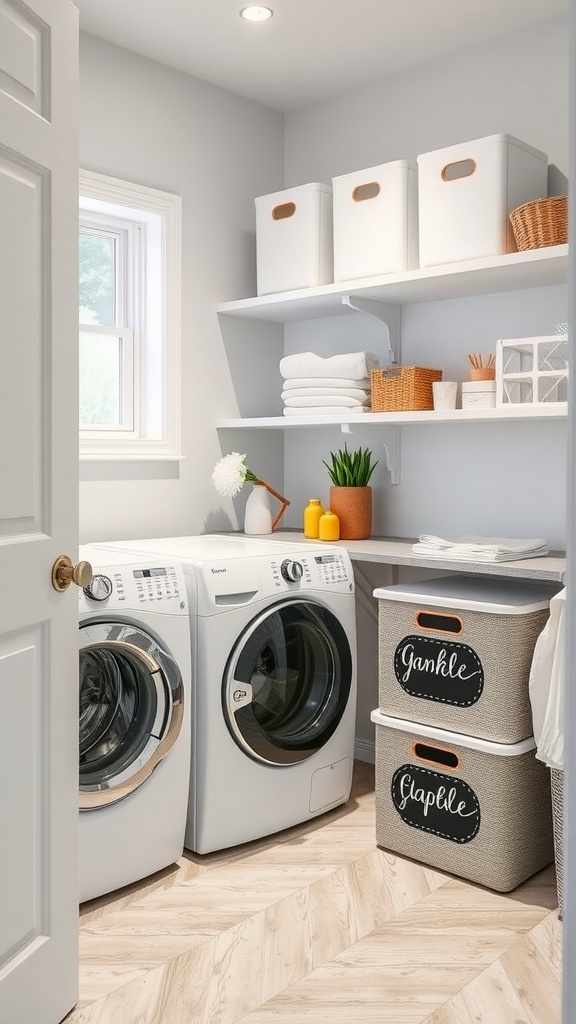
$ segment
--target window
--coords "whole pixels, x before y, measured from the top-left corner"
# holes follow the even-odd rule
[[[79,282],[80,446],[82,458],[180,458],[180,371],[181,261],[180,244],[181,200],[178,196],[83,170],[80,175]]]

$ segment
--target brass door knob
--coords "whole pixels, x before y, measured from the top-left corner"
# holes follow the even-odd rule
[[[73,564],[70,558],[66,555],[61,555],[55,561],[52,567],[52,574],[51,576],[53,588],[59,592],[63,592],[73,583],[82,588],[88,586],[92,578],[93,572],[91,564],[87,561],[83,561]]]

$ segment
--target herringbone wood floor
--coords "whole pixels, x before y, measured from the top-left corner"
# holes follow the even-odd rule
[[[298,1021],[323,1024],[555,1024],[560,1021],[561,926],[557,919],[554,868],[549,867],[508,895],[498,894],[376,848],[374,837],[374,766],[357,763],[350,803],[302,826],[236,849],[202,857],[187,853],[173,869],[81,908],[81,998],[65,1024],[293,1024]]]

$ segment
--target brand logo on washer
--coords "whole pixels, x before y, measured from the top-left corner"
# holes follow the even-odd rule
[[[213,574],[226,573],[226,568],[222,568],[214,569],[216,568],[211,568],[212,575]]]

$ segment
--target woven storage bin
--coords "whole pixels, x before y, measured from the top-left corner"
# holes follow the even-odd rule
[[[376,726],[376,843],[381,847],[502,892],[509,891],[552,862],[554,856],[550,788],[547,767],[536,759],[533,737],[512,745],[498,744],[385,716],[375,710],[370,717]]]
[[[379,603],[379,707],[385,714],[503,743],[514,743],[532,735],[532,718],[529,694],[529,674],[536,641],[549,616],[549,601],[559,586],[456,576],[375,589],[374,594]]]
[[[509,216],[516,243],[519,251],[568,243],[568,201],[566,196],[555,196],[523,204],[511,212]]]
[[[563,912],[564,882],[563,857],[564,850],[563,837],[563,800],[564,774],[562,770],[551,769],[550,773],[553,820],[553,830],[556,871],[556,878],[558,905],[558,916],[562,920]]]
[[[371,412],[387,412],[421,410],[433,410],[432,382],[441,380],[443,371],[415,366],[400,366],[371,370]]]

